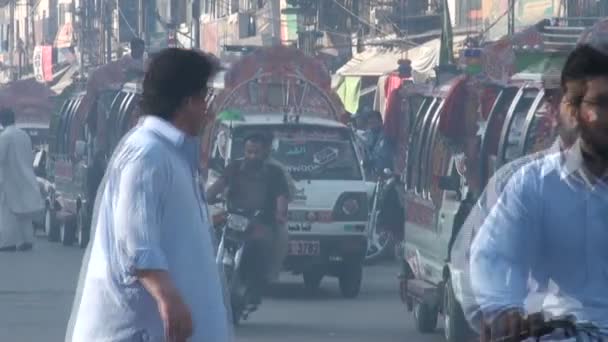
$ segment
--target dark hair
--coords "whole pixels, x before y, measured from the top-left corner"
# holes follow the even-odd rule
[[[249,142],[251,143],[260,144],[265,147],[267,147],[271,145],[272,139],[271,135],[267,134],[259,133],[252,133],[245,137],[244,141],[245,143]]]
[[[383,120],[381,113],[378,111],[374,111],[376,110],[369,112],[367,119],[374,119],[378,120],[382,122]]]
[[[608,55],[596,48],[588,44],[583,44],[578,46],[569,54],[562,70],[560,84],[565,93],[567,89],[567,82],[576,81],[584,81],[590,78],[597,77],[608,76]],[[577,101],[582,100],[582,96],[580,99],[574,99]]]
[[[0,124],[4,127],[6,127],[15,124],[15,114],[13,110],[9,108],[2,108],[4,109],[0,109]]]
[[[161,51],[152,58],[144,78],[142,100],[141,104],[144,114],[154,115],[170,121],[174,114],[188,97],[200,94],[205,95],[208,89],[208,81],[219,71],[220,67],[216,59],[197,51],[175,48],[169,48]]]
[[[145,42],[143,39],[136,37],[135,37],[131,39],[130,44],[130,48],[132,49],[137,48],[141,48],[145,47]]]

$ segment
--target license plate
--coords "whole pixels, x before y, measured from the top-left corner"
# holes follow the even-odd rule
[[[289,242],[289,249],[288,254],[298,256],[316,256],[320,255],[320,241],[304,241],[294,240]]]

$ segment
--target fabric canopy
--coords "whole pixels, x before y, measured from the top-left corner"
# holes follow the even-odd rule
[[[342,101],[345,110],[350,113],[356,113],[358,109],[359,105],[359,101],[361,86],[361,78],[359,77],[348,76],[343,79],[341,84],[338,86],[337,93]]]
[[[356,55],[346,64],[335,73],[345,76],[372,76],[377,77],[396,70],[400,59],[407,58],[412,61],[413,77],[415,82],[424,82],[429,78],[434,77],[434,68],[438,65],[439,61],[440,39],[433,39],[433,40],[413,48],[407,49],[389,49],[373,48]],[[454,37],[455,50],[459,50],[459,46],[463,43],[465,36]]]

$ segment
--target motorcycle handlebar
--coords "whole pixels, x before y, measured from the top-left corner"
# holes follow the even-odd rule
[[[514,340],[514,336],[508,336],[490,339],[490,342],[498,342],[525,341],[531,338],[538,340],[551,334],[557,331],[562,331],[566,338],[585,336],[591,341],[604,341],[606,336],[601,333],[599,327],[589,323],[577,322],[575,317],[565,316],[553,318],[546,320],[542,313],[536,313],[528,316],[523,322],[523,326],[527,328],[521,330],[519,335]],[[486,341],[482,336],[482,342]]]

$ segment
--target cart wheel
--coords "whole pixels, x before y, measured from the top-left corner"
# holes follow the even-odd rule
[[[344,264],[342,273],[339,277],[339,285],[341,293],[343,297],[351,299],[355,298],[359,295],[362,283],[363,266],[360,262],[355,264]]]
[[[417,302],[414,304],[414,308],[413,312],[417,330],[422,333],[430,333],[434,332],[437,326],[438,320],[438,311],[425,303]]]
[[[86,248],[87,245],[90,239],[90,221],[84,209],[81,208],[78,212],[76,218],[76,228],[75,226],[76,234],[76,242],[80,248]]]
[[[76,220],[73,218],[68,218],[61,223],[60,228],[60,242],[65,246],[70,246],[74,243],[76,231]]]
[[[306,289],[307,290],[312,292],[317,291],[320,287],[324,274],[321,272],[317,270],[311,270],[303,273],[304,284]]]
[[[47,207],[45,210],[44,224],[44,228],[47,238],[51,242],[56,242],[60,240],[60,229],[58,221],[56,215],[56,211],[52,210],[52,209]]]
[[[470,340],[473,334],[464,315],[463,311],[454,294],[452,285],[451,284],[451,279],[449,279],[444,288],[443,306],[444,326],[444,333],[446,342],[457,342]]]

